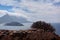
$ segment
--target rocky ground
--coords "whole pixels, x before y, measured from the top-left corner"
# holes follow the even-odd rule
[[[18,30],[20,31],[12,30],[0,30],[0,40],[60,40],[60,37],[54,33],[50,32],[47,32],[42,29],[31,29],[27,30]]]

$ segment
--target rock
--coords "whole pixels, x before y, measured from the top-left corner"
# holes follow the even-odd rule
[[[5,26],[25,26],[23,24],[16,22],[9,22],[11,23],[6,23]]]
[[[7,31],[7,30],[4,30],[3,32],[9,32],[9,34],[7,35],[2,36],[3,34],[0,36],[0,40],[60,40],[60,37],[58,35],[51,32],[47,32],[45,31],[44,33],[43,29],[40,30],[40,29],[33,30],[33,29],[30,30],[31,29],[27,30],[27,33],[26,30],[21,31],[20,33],[19,31],[14,32],[15,30],[11,30],[12,31],[12,35],[10,35],[11,32],[9,32],[10,30]],[[33,31],[33,32],[30,32],[30,31]],[[1,32],[2,30],[0,30]],[[39,31],[38,31],[39,30]],[[25,32],[25,33],[24,33]],[[29,32],[30,32],[30,33]]]

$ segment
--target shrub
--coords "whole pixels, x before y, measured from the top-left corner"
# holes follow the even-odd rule
[[[55,30],[51,24],[41,21],[36,21],[38,22],[34,22],[31,27],[32,28],[43,29],[46,31],[52,32],[56,31]]]

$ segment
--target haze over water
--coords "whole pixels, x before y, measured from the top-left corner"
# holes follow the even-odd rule
[[[8,30],[27,30],[31,28],[32,23],[24,23],[23,22],[24,26],[0,26],[0,29],[3,30],[3,29]],[[56,30],[56,34],[60,35],[60,23],[51,23],[51,24]]]

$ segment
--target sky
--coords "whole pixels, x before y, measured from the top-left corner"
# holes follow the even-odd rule
[[[12,15],[18,17],[23,16],[21,17],[25,17],[27,20],[34,22],[35,21],[43,21],[53,23],[60,23],[60,0],[0,0],[0,17],[1,17],[6,14]]]

